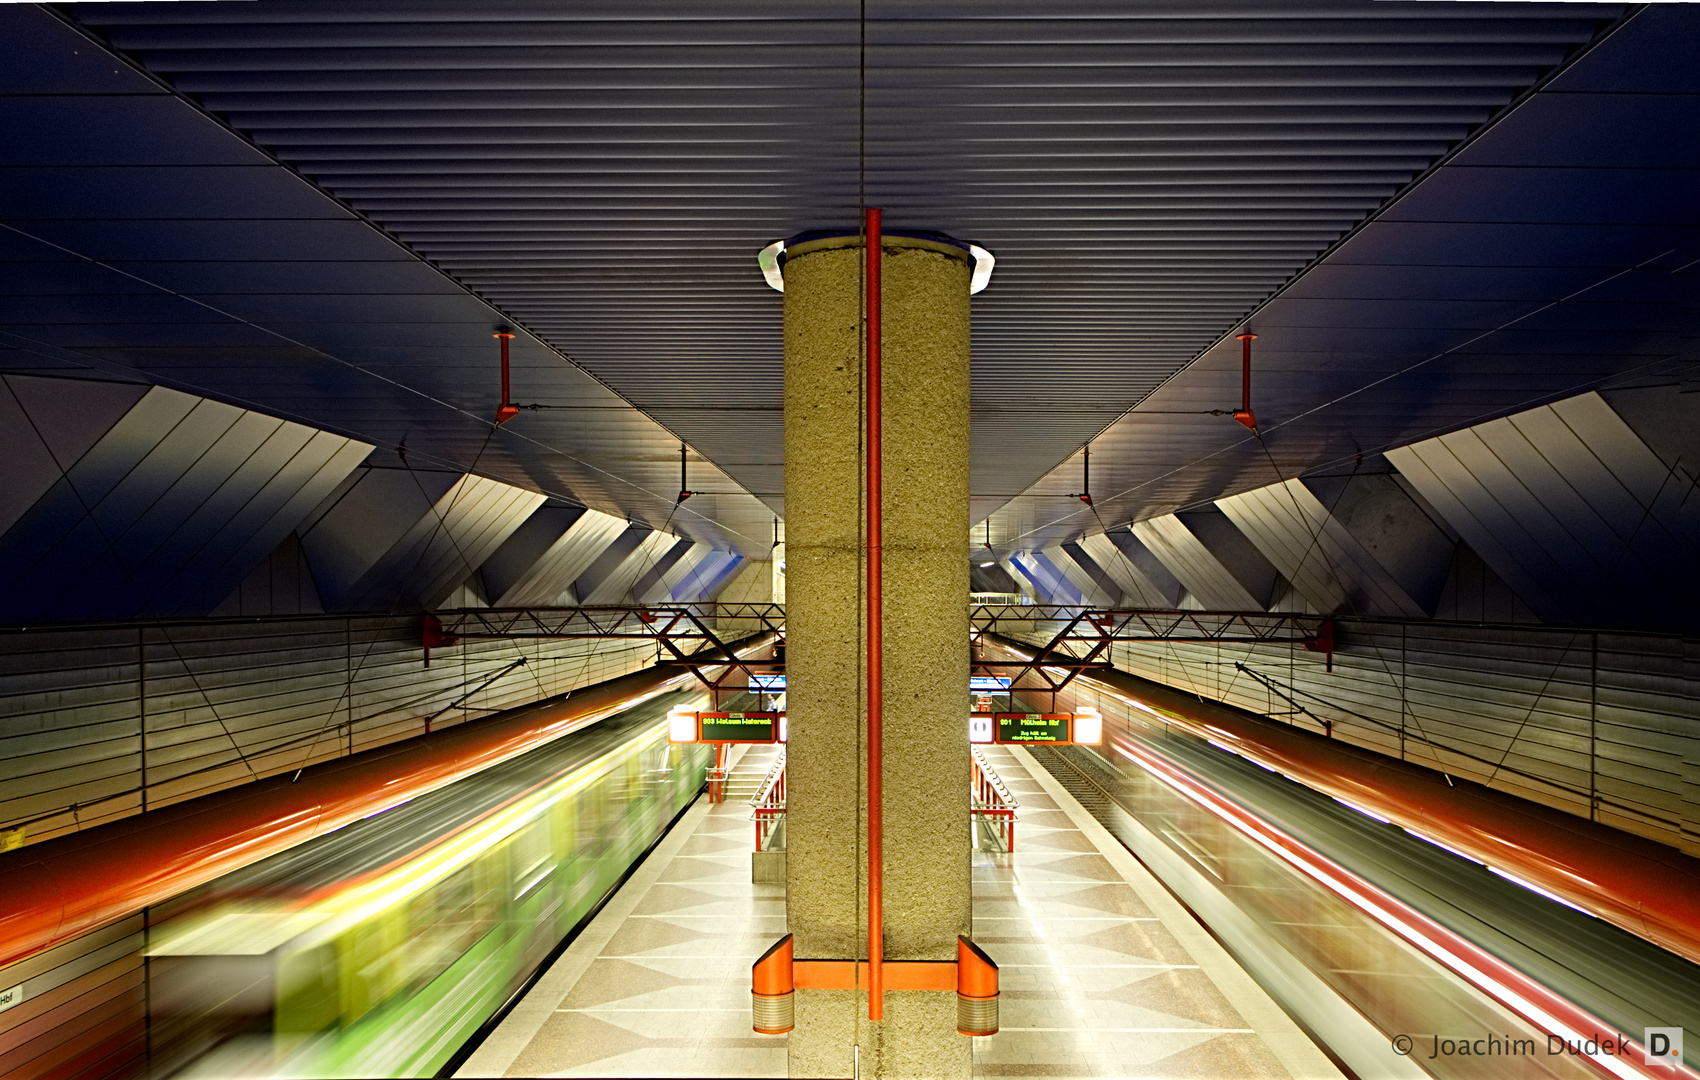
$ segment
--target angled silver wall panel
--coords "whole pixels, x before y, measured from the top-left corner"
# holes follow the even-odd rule
[[[436,606],[472,574],[542,502],[545,496],[482,477],[400,469],[371,469],[355,484],[348,487],[302,538],[325,604],[330,610],[372,610]]]
[[[1539,624],[1541,620],[1503,579],[1476,554],[1467,543],[1460,541],[1433,611],[1434,619],[1452,621]]]
[[[1208,510],[1165,515],[1133,524],[1133,535],[1164,564],[1197,603],[1207,610],[1236,611],[1264,610],[1274,591],[1275,568],[1220,510]]]
[[[1032,586],[1039,602],[1072,605],[1081,605],[1086,602],[1080,591],[1067,577],[1058,566],[1042,552],[1017,552],[1008,560]]]
[[[268,616],[322,614],[324,609],[298,536],[292,532],[239,583],[229,595],[207,614],[215,616]]]
[[[487,596],[494,607],[567,606],[576,601],[567,593],[573,582],[627,529],[627,521],[598,511],[571,507],[539,507],[485,563],[482,569]]]
[[[774,569],[772,561],[768,559],[749,559],[736,562],[727,568],[731,573],[724,574],[711,588],[716,594],[712,597],[721,603],[771,603],[773,599]]]
[[[1312,606],[1320,612],[1422,617],[1429,613],[1425,605],[1417,601],[1304,482],[1294,479],[1219,500],[1216,504]],[[1387,492],[1415,510],[1391,477],[1382,476],[1385,491],[1363,490],[1353,504],[1363,525],[1379,521],[1373,505]],[[1423,523],[1440,543],[1438,569],[1443,577],[1452,549],[1438,529]],[[1346,489],[1343,485],[1338,493],[1343,499]]]
[[[679,539],[670,534],[634,526],[620,540],[626,540],[636,532],[636,541],[622,560],[606,567],[603,575],[593,583],[582,578],[574,587],[584,606],[619,606],[633,603],[633,588],[639,578],[657,562]],[[599,558],[587,576],[603,568],[604,558]]]
[[[20,619],[82,619],[205,614],[219,604],[371,450],[370,445],[243,409],[154,386],[85,451],[0,539],[0,617]]]
[[[697,544],[675,565],[664,580],[667,591],[666,598],[675,603],[691,603],[703,599],[710,590],[732,567],[729,557],[736,561],[733,553],[718,551],[708,544]]]
[[[1071,542],[1046,549],[1046,554],[1079,591],[1086,602],[1101,607],[1118,607],[1121,602],[1121,592],[1116,582],[1078,544]]]
[[[695,543],[659,577],[658,586],[641,595],[645,602],[693,603],[705,599],[714,588],[724,582],[730,572],[740,560],[734,553],[717,551],[705,543]]]
[[[651,536],[653,530],[643,525],[623,522],[621,530],[574,580],[564,596],[573,604],[584,604],[597,587],[618,569],[638,546]]]
[[[568,589],[626,529],[626,520],[595,510],[581,510],[574,507],[540,507],[484,564],[484,586],[494,607],[560,607],[575,602]],[[543,548],[528,564],[524,557],[541,543]]]
[[[1598,394],[1590,393],[1390,451],[1386,456],[1482,558],[1545,621],[1650,627],[1695,625],[1696,592],[1696,504],[1675,463],[1665,464]]]
[[[693,554],[693,549],[698,546],[695,542],[685,539],[676,539],[649,567],[642,572],[632,585],[632,595],[636,603],[657,603],[670,599],[670,589],[667,578],[680,562]],[[701,544],[702,551],[696,553],[692,565],[711,549],[710,545]]]
[[[1416,603],[1420,611],[1432,615],[1458,549],[1459,537],[1414,487],[1395,473],[1370,473],[1349,477],[1306,478],[1305,485],[1327,507],[1340,524]]]
[[[538,507],[485,561],[479,570],[480,581],[485,595],[494,607],[541,606],[511,603],[508,599],[543,561],[553,547],[562,540],[587,510],[580,507],[543,505]]]
[[[1179,601],[1180,583],[1144,548],[1128,529],[1118,529],[1113,533],[1099,533],[1084,537],[1079,542],[1081,548],[1117,582],[1123,595],[1122,603],[1145,608],[1173,608]],[[1153,580],[1148,568],[1135,563],[1127,556],[1127,549],[1136,547],[1155,565],[1167,587],[1161,587]]]
[[[971,563],[969,577],[971,599],[978,597],[1009,597],[1020,593],[1022,588],[1005,563],[987,553]]]
[[[735,552],[713,551],[675,588],[674,598],[677,603],[692,603],[723,600],[730,585],[744,564],[749,561]],[[759,572],[768,572],[764,563],[756,563]]]
[[[543,495],[483,477],[469,475],[461,478],[386,556],[384,562],[370,571],[348,598],[354,606],[369,609],[397,605],[435,607],[462,582],[545,500]]]
[[[338,610],[353,589],[459,479],[458,473],[386,468],[366,468],[312,514],[300,537],[321,597],[328,609]]]

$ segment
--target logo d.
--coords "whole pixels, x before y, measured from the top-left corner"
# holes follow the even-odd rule
[[[1681,1062],[1683,1054],[1683,1029],[1679,1027],[1652,1027],[1644,1029],[1644,1064],[1651,1066],[1675,1066]]]

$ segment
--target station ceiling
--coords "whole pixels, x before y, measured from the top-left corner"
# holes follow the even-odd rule
[[[261,0],[251,3],[85,3],[1,10],[7,116],[0,291],[6,368],[152,380],[318,425],[434,465],[467,469],[747,553],[765,552],[783,508],[780,297],[763,283],[754,255],[765,242],[815,228],[854,229],[860,204],[883,206],[889,229],[938,229],[991,248],[999,269],[974,305],[974,519],[1003,551],[1039,546],[1318,470],[1374,468],[1380,450],[1591,388],[1681,377],[1693,356],[1696,242],[1695,127],[1700,18],[1682,5],[1382,2],[904,2],[844,3]],[[533,408],[497,431],[488,421],[498,400],[494,327],[518,327],[514,399]],[[1239,331],[1255,331],[1254,435],[1227,416],[1239,405]],[[681,439],[698,496],[676,506]],[[1076,501],[1090,443],[1094,507]]]

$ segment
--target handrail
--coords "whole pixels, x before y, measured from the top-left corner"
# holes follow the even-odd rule
[[[774,835],[785,820],[786,804],[785,772],[786,758],[786,748],[781,746],[774,764],[760,786],[757,793],[749,802],[754,809],[751,816],[755,823],[756,851],[768,850]]]
[[[730,775],[730,744],[720,743],[714,746],[715,758],[714,763],[706,772],[706,787],[709,803],[722,803],[725,799],[725,788]]]
[[[971,752],[975,764],[979,770],[993,786],[998,796],[1012,808],[1019,808],[1019,803],[1003,784],[1001,779],[985,760],[981,750],[977,747],[971,747]]]
[[[774,763],[758,787],[757,793],[747,801],[750,806],[757,807],[765,803],[772,788],[778,783],[782,788],[786,762],[786,748],[781,744]],[[783,804],[783,791],[779,799]]]
[[[970,808],[971,818],[989,819],[1006,852],[1014,853],[1014,831],[1019,804],[984,758],[978,747],[971,747],[971,793]]]
[[[1007,852],[1013,852],[1015,826],[1019,804],[984,758],[978,748],[971,748],[970,814],[990,821]],[[752,808],[751,818],[755,826],[756,851],[766,851],[786,817],[786,750],[782,745],[774,764],[748,803]]]

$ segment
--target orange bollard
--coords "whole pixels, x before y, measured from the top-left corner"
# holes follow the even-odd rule
[[[994,1034],[999,1030],[998,1007],[998,966],[979,947],[964,937],[959,937],[957,968],[958,1014],[958,1032],[968,1036],[986,1036]]]
[[[753,1030],[762,1034],[784,1034],[794,1029],[794,1010],[795,994],[793,974],[793,936],[788,934],[763,954],[752,966]]]

